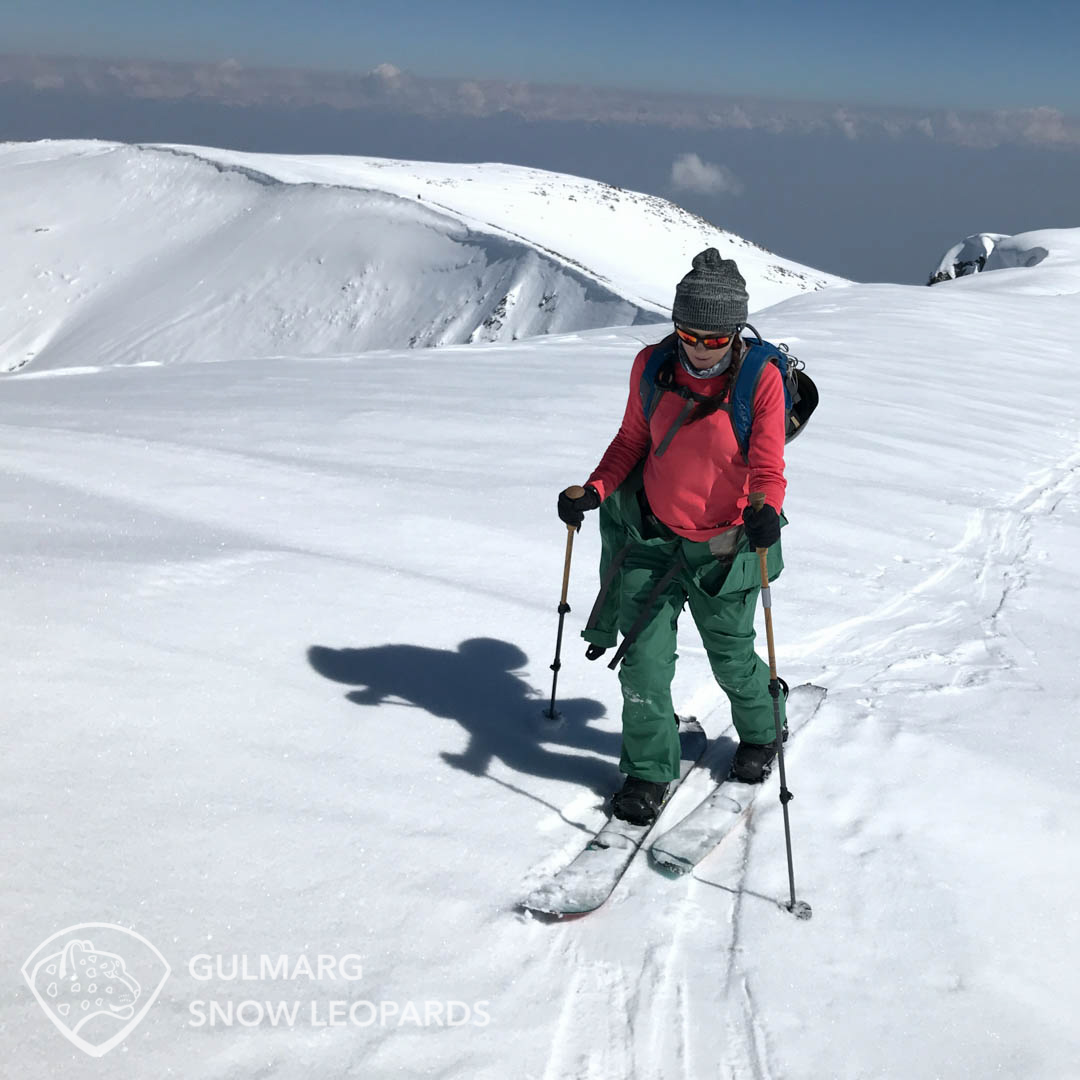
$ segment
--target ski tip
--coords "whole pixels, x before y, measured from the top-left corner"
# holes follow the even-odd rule
[[[558,890],[549,886],[536,889],[520,902],[519,908],[534,915],[549,916],[561,914],[561,908],[565,899]]]
[[[547,924],[558,922],[564,917],[562,913],[548,911],[542,906],[534,906],[528,899],[516,904],[516,911],[527,919]]]
[[[518,905],[519,910],[545,922],[553,922],[588,914],[598,906],[582,897],[576,898],[563,889],[548,884],[535,890]]]
[[[561,912],[549,910],[547,904],[541,901],[537,901],[530,897],[520,902],[516,907],[519,912],[533,918],[543,921],[554,921],[561,916]]]
[[[590,914],[593,909],[581,910],[562,910],[557,907],[552,911],[544,902],[533,903],[527,900],[517,905],[518,912],[535,921],[545,924],[551,924],[576,920]]]

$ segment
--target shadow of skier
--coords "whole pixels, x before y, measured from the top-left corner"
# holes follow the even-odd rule
[[[519,773],[577,783],[605,796],[618,781],[619,734],[595,729],[588,724],[606,713],[601,702],[585,698],[558,701],[562,724],[554,724],[543,717],[546,706],[517,672],[526,665],[528,658],[516,645],[487,637],[463,641],[455,651],[401,644],[339,649],[313,645],[307,655],[313,669],[332,681],[360,687],[345,696],[357,705],[380,706],[396,699],[457,722],[470,734],[464,753],[440,753],[447,764],[475,776],[486,776],[493,758]],[[565,753],[547,748],[547,743],[588,753]]]

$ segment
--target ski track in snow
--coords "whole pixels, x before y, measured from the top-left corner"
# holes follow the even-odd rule
[[[815,647],[846,658],[845,671],[820,677],[830,689],[830,700],[861,685],[869,691],[860,702],[869,708],[888,695],[934,693],[980,686],[1017,668],[1019,663],[1009,655],[1000,623],[1007,618],[1007,606],[1025,586],[1032,548],[1034,520],[1054,514],[1057,507],[1080,487],[1080,447],[1056,465],[1040,473],[1015,499],[997,508],[976,510],[961,543],[950,553],[945,564],[907,594],[864,619],[845,624],[843,637],[821,634]],[[774,1080],[769,1064],[769,1041],[764,1010],[757,1009],[749,975],[739,967],[740,921],[754,830],[753,807],[739,830],[742,847],[739,876],[732,889],[731,935],[722,995],[727,1007],[728,1053],[721,1074],[734,1080]],[[956,671],[952,682],[927,682],[925,667],[942,662]],[[959,627],[967,634],[959,645],[928,652],[924,643],[935,636],[955,639]],[[855,818],[849,840],[855,841],[864,823]],[[871,633],[871,640],[860,648],[855,642]],[[881,661],[899,652],[898,659]]]
[[[602,1080],[609,1076],[636,1076],[633,1059],[633,1028],[629,1013],[630,990],[621,964],[587,960],[579,956],[563,957],[563,962],[569,958],[573,975],[563,1003],[555,1030],[548,1063],[543,1080],[565,1080],[568,1076],[581,1080]],[[591,1018],[602,1017],[602,1031],[598,1032],[591,1019],[584,1032],[580,1026],[580,1012]]]
[[[754,1080],[768,1080],[770,1073],[762,1068],[764,1036],[756,1015],[746,973],[740,969],[738,962],[739,948],[739,930],[743,904],[743,889],[749,852],[749,841],[745,829],[740,829],[740,873],[735,885],[732,899],[730,947],[727,952],[723,995],[727,1005],[727,1056],[724,1065],[725,1073],[734,1080],[750,1077]]]
[[[871,688],[878,697],[898,691],[930,693],[977,686],[1020,666],[1009,654],[999,624],[1005,616],[1007,603],[1024,587],[1032,544],[1032,521],[1052,514],[1060,502],[1076,490],[1080,479],[1080,448],[1041,474],[1013,500],[996,508],[977,510],[970,519],[964,539],[920,585],[876,612],[822,633],[808,648],[792,650],[802,659],[819,650],[844,657],[844,665],[824,675],[833,694],[858,686]],[[944,666],[948,678],[925,679],[927,665]],[[869,632],[870,640],[859,646]]]
[[[693,1080],[695,1074],[690,1065],[689,1052],[692,1042],[687,1011],[688,987],[681,963],[681,950],[659,940],[648,944],[640,960],[640,969],[636,975],[618,960],[587,959],[578,945],[571,941],[554,945],[552,962],[573,972],[555,1026],[543,1080],[609,1080],[613,1077],[633,1077],[642,1080]],[[593,1019],[602,1016],[603,1030],[599,1036]],[[675,938],[681,936],[676,921]],[[681,1018],[673,1026],[672,1017]]]
[[[741,964],[741,928],[755,833],[754,808],[724,843],[724,856],[737,872],[725,875],[730,904],[701,903],[710,883],[693,876],[679,896],[672,892],[673,918],[662,920],[663,938],[649,936],[626,967],[617,961],[589,960],[573,936],[554,944],[552,961],[573,974],[560,1009],[543,1080],[604,1080],[615,1076],[645,1080],[699,1077],[716,1068],[727,1080],[781,1080],[771,1060],[768,1010],[759,1008],[750,975]],[[805,668],[816,654],[845,658],[813,679],[829,686],[831,707],[847,703],[869,709],[888,696],[939,693],[982,686],[1017,669],[1019,662],[1009,655],[1002,626],[1011,600],[1023,589],[1032,552],[1034,521],[1049,514],[1080,487],[1079,447],[1057,465],[1040,473],[1017,497],[994,508],[975,511],[963,539],[920,584],[871,614],[822,631],[811,641],[786,650]],[[724,1012],[722,1050],[717,1060],[716,1031],[693,1021],[685,971],[704,939],[724,955],[719,997]],[[639,856],[608,904],[609,909],[626,897],[628,879],[640,876],[644,854]],[[716,912],[689,941],[686,926],[698,912]],[[693,695],[694,703],[715,701],[716,685],[707,681]],[[863,822],[856,816],[849,841],[857,843]],[[581,1018],[605,1017],[603,1033]],[[943,668],[949,677],[927,678],[927,667]],[[775,777],[762,797],[775,800]],[[671,1017],[681,1018],[673,1035]]]

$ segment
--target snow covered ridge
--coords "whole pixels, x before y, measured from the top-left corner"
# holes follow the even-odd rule
[[[1047,268],[1061,269],[1074,274],[1080,271],[1080,228],[1039,230],[1011,236],[987,232],[972,235],[949,248],[930,277],[928,284],[935,284],[948,280],[992,270],[1036,267],[1046,262]]]
[[[91,142],[0,144],[0,229],[6,253],[0,272],[0,372],[49,369],[280,355],[322,356],[378,349],[506,341],[533,335],[656,322],[667,316],[674,288],[694,253],[711,244],[737,260],[748,281],[753,307],[765,307],[792,295],[841,282],[710,225],[664,200],[561,174],[501,165],[444,165],[361,158],[258,155],[208,149]]]

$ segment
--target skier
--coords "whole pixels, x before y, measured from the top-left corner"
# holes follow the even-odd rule
[[[745,458],[734,433],[728,400],[744,349],[740,334],[748,316],[748,293],[736,263],[710,248],[698,254],[677,287],[672,313],[674,334],[640,352],[633,363],[628,399],[621,427],[576,499],[563,490],[557,502],[561,521],[579,528],[587,511],[600,508],[602,588],[583,636],[590,643],[586,655],[596,660],[623,635],[619,676],[623,696],[621,770],[627,779],[612,797],[612,814],[641,826],[653,823],[662,805],[670,782],[679,776],[679,742],[670,689],[675,670],[677,621],[686,604],[699,631],[716,681],[727,695],[739,740],[732,776],[744,782],[761,782],[776,753],[773,701],[769,693],[769,669],[754,650],[754,617],[762,580],[756,548],[767,548],[770,581],[783,569],[780,538],[784,492],[785,397],[782,379],[774,364],[765,365],[753,399],[753,432]],[[654,349],[666,349],[671,355],[649,386],[645,368]],[[764,505],[757,511],[749,503],[750,492],[765,494]]]

